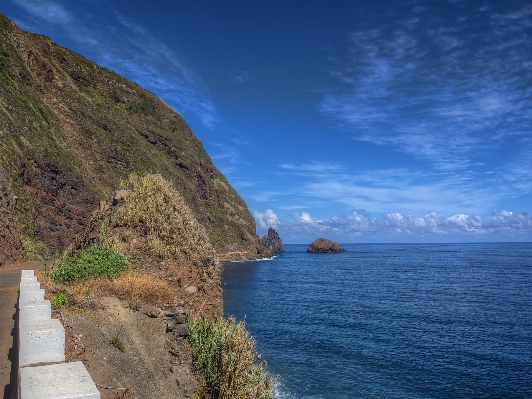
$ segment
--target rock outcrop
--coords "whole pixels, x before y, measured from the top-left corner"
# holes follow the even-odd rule
[[[310,244],[306,251],[309,253],[333,253],[346,252],[345,248],[342,248],[335,242],[331,240],[323,238],[318,238]]]
[[[4,169],[0,163],[0,267],[6,264],[23,260],[23,251],[21,239],[18,231],[18,227],[16,207],[16,203],[17,199],[12,189],[10,180],[6,175]]]
[[[269,227],[267,235],[263,236],[261,239],[261,243],[264,247],[269,248],[270,248],[276,253],[284,252],[284,250],[282,246],[282,241],[278,233],[271,227]]]
[[[92,213],[83,232],[78,235],[71,248],[73,252],[87,248],[93,244],[99,244],[105,241],[112,242],[114,248],[134,262],[135,273],[163,280],[172,288],[176,297],[188,303],[194,303],[194,311],[209,316],[223,313],[222,294],[220,278],[220,265],[205,229],[198,221],[177,190],[160,175],[148,175],[143,176],[131,175],[127,183],[128,190],[119,190]]]
[[[50,256],[65,249],[84,228],[92,212],[101,201],[111,196],[131,173],[160,173],[180,194],[206,232],[218,256],[236,253],[244,257],[260,257],[264,251],[256,232],[255,222],[246,204],[212,162],[199,139],[194,135],[182,116],[151,93],[134,83],[70,50],[59,46],[45,36],[22,31],[11,21],[0,13],[0,162],[4,167],[18,201],[19,230],[23,240],[45,248],[45,256]]]

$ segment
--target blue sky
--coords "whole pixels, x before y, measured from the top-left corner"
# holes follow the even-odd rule
[[[321,235],[342,242],[433,242],[532,241],[532,4],[527,1],[284,1],[262,0],[187,1],[5,0],[0,9],[23,29],[44,34],[62,45],[142,85],[180,112],[200,139],[215,163],[245,200],[256,219],[259,236],[272,224],[286,243],[307,243]]]

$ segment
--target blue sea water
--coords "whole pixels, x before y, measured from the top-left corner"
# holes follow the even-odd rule
[[[300,399],[335,398],[532,398],[532,243],[490,243],[484,244],[344,244],[348,252],[339,254],[306,254],[306,245],[284,245],[286,252],[269,261],[225,263],[222,281],[224,293],[224,311],[226,316],[233,315],[239,320],[245,317],[247,326],[257,341],[257,348],[267,362],[270,373],[281,376],[277,389],[280,397]]]

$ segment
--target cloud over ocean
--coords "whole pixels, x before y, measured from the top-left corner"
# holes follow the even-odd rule
[[[484,217],[477,215],[456,214],[447,217],[437,212],[432,211],[421,217],[396,213],[388,213],[379,218],[372,216],[364,210],[353,210],[348,213],[341,213],[324,220],[311,216],[308,212],[294,212],[285,220],[281,220],[270,208],[264,212],[254,212],[254,216],[258,226],[263,230],[269,226],[280,229],[286,237],[326,235],[333,237],[347,238],[355,241],[369,239],[401,239],[426,241],[445,240],[445,235],[454,238],[459,236],[462,240],[469,241],[479,239],[483,241],[488,237],[499,237],[506,240],[511,239],[518,241],[529,238],[532,233],[532,215],[524,212],[516,213],[492,208],[491,215]]]

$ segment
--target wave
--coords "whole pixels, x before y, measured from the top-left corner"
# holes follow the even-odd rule
[[[284,386],[280,380],[281,379],[275,379],[274,377],[274,382],[272,391],[274,399],[297,399],[296,396],[288,392],[288,390],[285,385]]]
[[[265,261],[269,261],[273,260],[278,256],[276,255],[273,256],[269,258],[253,259],[248,259],[228,260],[220,260],[220,262],[225,263],[245,263],[252,262]]]
[[[256,261],[269,261],[273,260],[278,256],[276,255],[273,256],[269,258],[266,258],[256,259]]]

